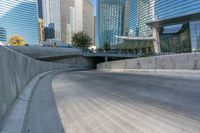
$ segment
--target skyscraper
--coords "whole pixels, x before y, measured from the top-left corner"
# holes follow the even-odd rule
[[[94,22],[93,5],[91,0],[43,0],[43,13],[44,23],[46,27],[49,27],[49,24],[54,24],[55,32],[55,39],[56,39],[65,43],[70,44],[72,43],[72,39],[71,39],[74,33],[82,31],[86,32],[93,40],[94,36]]]
[[[43,13],[44,25],[45,27],[54,28],[55,34],[55,39],[59,41],[61,41],[61,1],[59,0],[42,0],[43,8]]]
[[[146,48],[155,50],[155,53],[179,53],[196,51],[200,51],[200,0],[114,0],[116,1],[108,0],[99,0],[97,4],[97,47],[102,47],[104,42],[109,42],[113,45],[114,44],[126,44],[135,50]]]
[[[6,32],[5,28],[0,27],[0,42],[6,42],[7,40],[6,36]]]
[[[160,53],[176,53],[193,52],[200,51],[200,41],[199,43],[200,37],[200,0],[154,0],[154,7],[155,19],[151,22],[148,24],[152,26],[153,32],[154,30],[153,34],[157,41],[154,45],[154,47],[158,47],[157,51],[155,52]]]
[[[97,3],[97,48],[102,47],[105,42],[107,42],[111,44],[111,45],[117,43],[115,36],[120,36],[124,34],[124,23],[126,0],[114,0],[116,1],[110,0],[98,0]]]
[[[37,1],[35,0],[1,0],[0,3],[0,27],[3,28],[6,34],[6,38],[9,39],[10,36],[14,35],[18,35],[22,36],[25,40],[26,43],[31,44],[39,44],[39,39],[38,22],[37,3]]]
[[[92,40],[94,44],[94,6],[91,0],[83,0],[83,6],[82,4],[83,8],[82,10],[83,14],[83,17],[82,15],[83,19],[82,25],[83,29],[83,32],[87,33]],[[77,15],[76,17],[78,17]]]
[[[43,5],[42,0],[37,0],[38,4],[38,17],[41,19],[43,19]]]
[[[71,38],[73,34],[75,31],[75,15],[74,2],[76,1],[72,0],[61,0],[61,28],[62,26],[61,31],[62,41],[68,44],[71,44]]]
[[[75,0],[75,31],[76,33],[82,31],[86,33],[94,40],[94,15],[93,11],[94,7],[92,1],[90,0]]]
[[[40,18],[38,20],[39,28],[40,42],[42,45],[43,43],[43,42],[45,39],[44,26],[43,20]]]

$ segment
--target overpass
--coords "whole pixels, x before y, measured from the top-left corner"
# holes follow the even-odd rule
[[[36,46],[28,47],[16,47],[8,46],[8,48],[23,54],[29,57],[34,58],[38,60],[51,62],[58,63],[68,64],[83,65],[87,65],[92,67],[90,68],[96,68],[96,65],[103,62],[108,61],[123,59],[137,58],[140,56],[133,54],[122,53],[106,52],[100,52],[96,53],[92,52],[82,52],[82,50],[81,49],[71,48],[53,48]]]
[[[0,47],[0,126],[0,133],[61,133],[65,132],[76,133],[102,133],[120,132],[133,133],[147,133],[151,132],[158,133],[190,133],[199,133],[200,129],[200,91],[199,86],[200,76],[184,74],[180,75],[173,74],[137,73],[130,73],[98,71],[89,71],[87,66],[80,65],[45,62],[28,57],[5,47]],[[172,68],[175,59],[178,63],[175,63],[177,69],[189,68],[198,71],[200,70],[199,58],[200,54],[195,54],[173,56],[164,56],[157,62],[169,65],[164,68],[160,63],[161,68],[166,69]],[[134,69],[147,68],[151,69],[156,58],[131,59],[120,62],[120,61],[101,64],[97,67],[104,69],[123,69],[132,68]],[[195,62],[195,67],[190,61],[186,67],[182,63],[190,60]],[[139,61],[141,67],[137,67]],[[187,60],[184,62],[183,59]]]
[[[134,54],[117,53],[111,52],[96,52],[98,53],[90,52],[82,52],[82,50],[81,49],[71,48],[57,48],[41,47],[37,46],[33,47],[14,47],[8,46],[8,48],[9,48],[23,54],[36,59],[44,59],[63,58],[68,57],[81,56],[89,58],[99,57],[106,58],[104,57],[113,58],[119,58],[123,59],[130,58],[135,58],[139,57],[138,55]]]

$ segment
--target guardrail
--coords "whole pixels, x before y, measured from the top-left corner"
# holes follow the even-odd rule
[[[109,57],[124,58],[135,58],[139,57],[139,55],[133,54],[121,54],[107,53],[83,53],[83,56],[86,57]]]

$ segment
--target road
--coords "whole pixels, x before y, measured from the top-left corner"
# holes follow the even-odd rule
[[[182,75],[143,74],[129,73],[110,73],[94,71],[79,71],[77,72],[71,72],[53,73],[46,76],[39,82],[33,95],[28,114],[25,132],[36,133],[119,133],[200,133],[200,76]]]

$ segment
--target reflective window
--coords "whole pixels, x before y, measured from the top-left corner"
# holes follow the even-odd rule
[[[173,18],[179,16],[185,16],[183,15],[191,14],[195,13],[200,12],[200,0],[155,0],[155,16],[157,20],[161,20],[169,18]]]
[[[192,50],[194,52],[200,52],[200,21],[193,21],[195,22],[190,22],[190,34],[191,38]]]
[[[9,39],[10,36],[15,35],[19,35],[23,37],[28,44],[39,44],[39,39],[38,24],[37,5],[36,0],[0,0],[0,27],[3,28],[6,34],[6,38]]]
[[[185,23],[187,24],[179,24],[170,26],[162,27],[160,29],[160,39],[161,53],[173,54],[176,53],[184,53],[191,52],[192,47],[191,46],[191,41],[189,29],[189,23]]]

